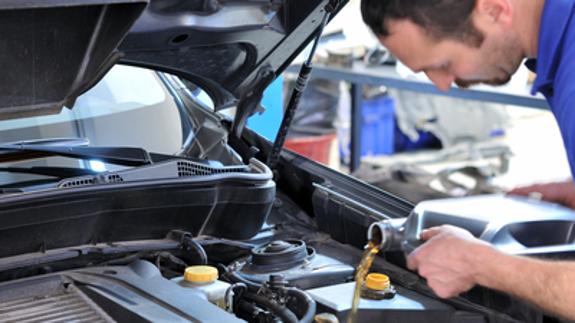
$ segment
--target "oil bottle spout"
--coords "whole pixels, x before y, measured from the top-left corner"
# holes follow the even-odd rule
[[[386,251],[399,251],[404,249],[402,245],[404,240],[406,219],[387,219],[379,222],[372,223],[368,229],[367,236],[368,241],[377,246],[379,250]]]

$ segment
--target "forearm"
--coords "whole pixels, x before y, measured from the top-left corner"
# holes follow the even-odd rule
[[[481,246],[483,250],[479,252],[478,260],[481,268],[477,273],[477,283],[484,286],[514,295],[556,315],[569,319],[575,319],[575,262],[544,261],[530,258],[507,255],[487,246]]]

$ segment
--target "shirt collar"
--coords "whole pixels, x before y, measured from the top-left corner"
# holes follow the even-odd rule
[[[540,28],[538,39],[538,48],[536,68],[536,72],[537,76],[534,82],[531,92],[534,94],[551,85],[553,81],[561,56],[561,44],[575,5],[575,1],[571,0],[545,0],[543,12],[541,17]]]

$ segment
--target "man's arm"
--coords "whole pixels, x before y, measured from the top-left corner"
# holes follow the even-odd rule
[[[408,256],[407,263],[409,268],[418,271],[420,275],[427,279],[428,284],[438,296],[445,298],[455,296],[470,289],[477,284],[516,296],[558,316],[570,319],[575,319],[575,262],[566,262],[544,261],[523,257],[511,256],[497,250],[488,244],[475,238],[468,232],[462,229],[450,226],[442,226],[423,231],[420,237],[426,242]]]
[[[545,261],[522,257],[510,256],[497,251],[489,250],[485,255],[486,268],[475,278],[478,284],[514,295],[531,303],[549,312],[568,319],[575,319],[575,262],[561,261]]]

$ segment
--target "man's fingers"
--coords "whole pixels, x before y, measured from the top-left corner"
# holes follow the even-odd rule
[[[413,251],[407,258],[406,264],[408,268],[408,269],[416,271],[415,270],[417,269],[418,265],[417,259],[416,259]]]
[[[530,186],[531,187],[525,187],[515,188],[511,190],[506,193],[508,195],[513,195],[526,196],[535,191],[535,188]]]
[[[535,193],[542,195],[548,196],[553,199],[555,197],[564,195],[565,191],[568,191],[573,184],[569,182],[570,183],[559,182],[561,183],[555,183],[537,184],[515,188],[507,192],[508,195],[521,195],[526,196]]]
[[[552,197],[557,194],[554,193],[555,189],[554,187],[546,185],[532,185],[530,186],[514,188],[506,193],[508,195],[524,196],[528,196],[546,200],[545,199],[545,196],[550,196]]]
[[[421,250],[422,246],[420,246],[420,247],[411,252],[407,257],[406,262],[407,268],[414,271],[417,270],[420,264],[419,265],[419,260],[421,256]]]
[[[439,234],[440,232],[441,234],[441,228],[439,227],[434,227],[427,229],[423,230],[420,234],[420,239],[426,241]]]
[[[575,190],[572,183],[553,183],[551,184],[538,184],[525,187],[519,187],[507,192],[507,195],[529,196],[546,201],[561,204],[565,206],[574,208],[573,201],[575,201]]]

